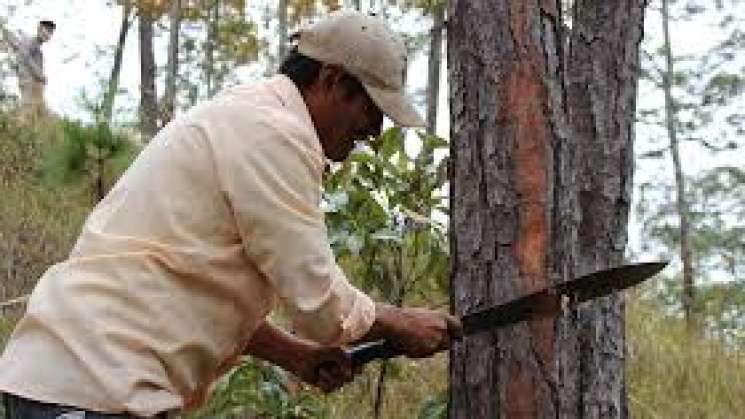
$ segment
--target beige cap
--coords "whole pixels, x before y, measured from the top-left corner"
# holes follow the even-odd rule
[[[355,12],[346,11],[332,13],[328,18],[298,32],[297,37],[297,48],[300,53],[324,63],[340,65],[363,84],[369,95],[379,108],[398,125],[413,127],[425,126],[425,122],[415,109],[405,92],[404,79],[406,64],[406,49],[403,42],[387,25],[383,19]]]

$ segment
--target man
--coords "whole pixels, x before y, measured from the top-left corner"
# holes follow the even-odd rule
[[[38,25],[36,35],[30,38],[22,35],[17,36],[11,32],[0,22],[0,28],[5,39],[14,51],[16,56],[16,66],[21,99],[19,117],[28,123],[41,115],[44,109],[44,85],[48,82],[44,72],[42,44],[50,40],[56,26],[54,22],[47,20],[41,20]]]
[[[457,319],[441,312],[376,304],[349,283],[333,259],[319,205],[322,175],[328,159],[341,162],[358,141],[380,132],[384,112],[400,125],[424,125],[404,94],[405,48],[380,19],[343,12],[298,33],[297,46],[281,67],[281,74],[260,85],[234,87],[169,124],[151,142],[86,221],[80,237],[67,260],[50,268],[38,283],[0,361],[0,391],[5,391],[10,418],[51,418],[62,414],[100,417],[166,416],[170,412],[200,405],[211,382],[234,364],[236,356],[244,352],[270,361],[328,392],[352,378],[350,361],[340,347],[353,342],[388,339],[410,357],[427,357],[448,346],[461,327]],[[285,332],[264,320],[276,302],[281,302],[290,314],[295,335]]]

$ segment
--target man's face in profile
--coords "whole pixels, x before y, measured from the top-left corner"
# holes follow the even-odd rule
[[[43,24],[39,24],[37,32],[39,40],[42,42],[46,42],[50,40],[54,31],[55,30],[51,27],[47,25]]]

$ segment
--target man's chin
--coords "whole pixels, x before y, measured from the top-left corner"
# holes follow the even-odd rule
[[[352,143],[352,147],[345,147],[339,150],[335,150],[331,153],[326,153],[326,157],[330,160],[334,162],[342,162],[347,159],[354,148]]]
[[[346,160],[350,153],[349,151],[348,151],[340,155],[328,156],[327,157],[332,161],[338,163],[340,163]]]

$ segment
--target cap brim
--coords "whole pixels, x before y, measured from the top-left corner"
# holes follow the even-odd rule
[[[426,123],[413,106],[403,91],[378,88],[363,83],[370,97],[380,109],[384,113],[398,125],[404,127],[424,127]]]

